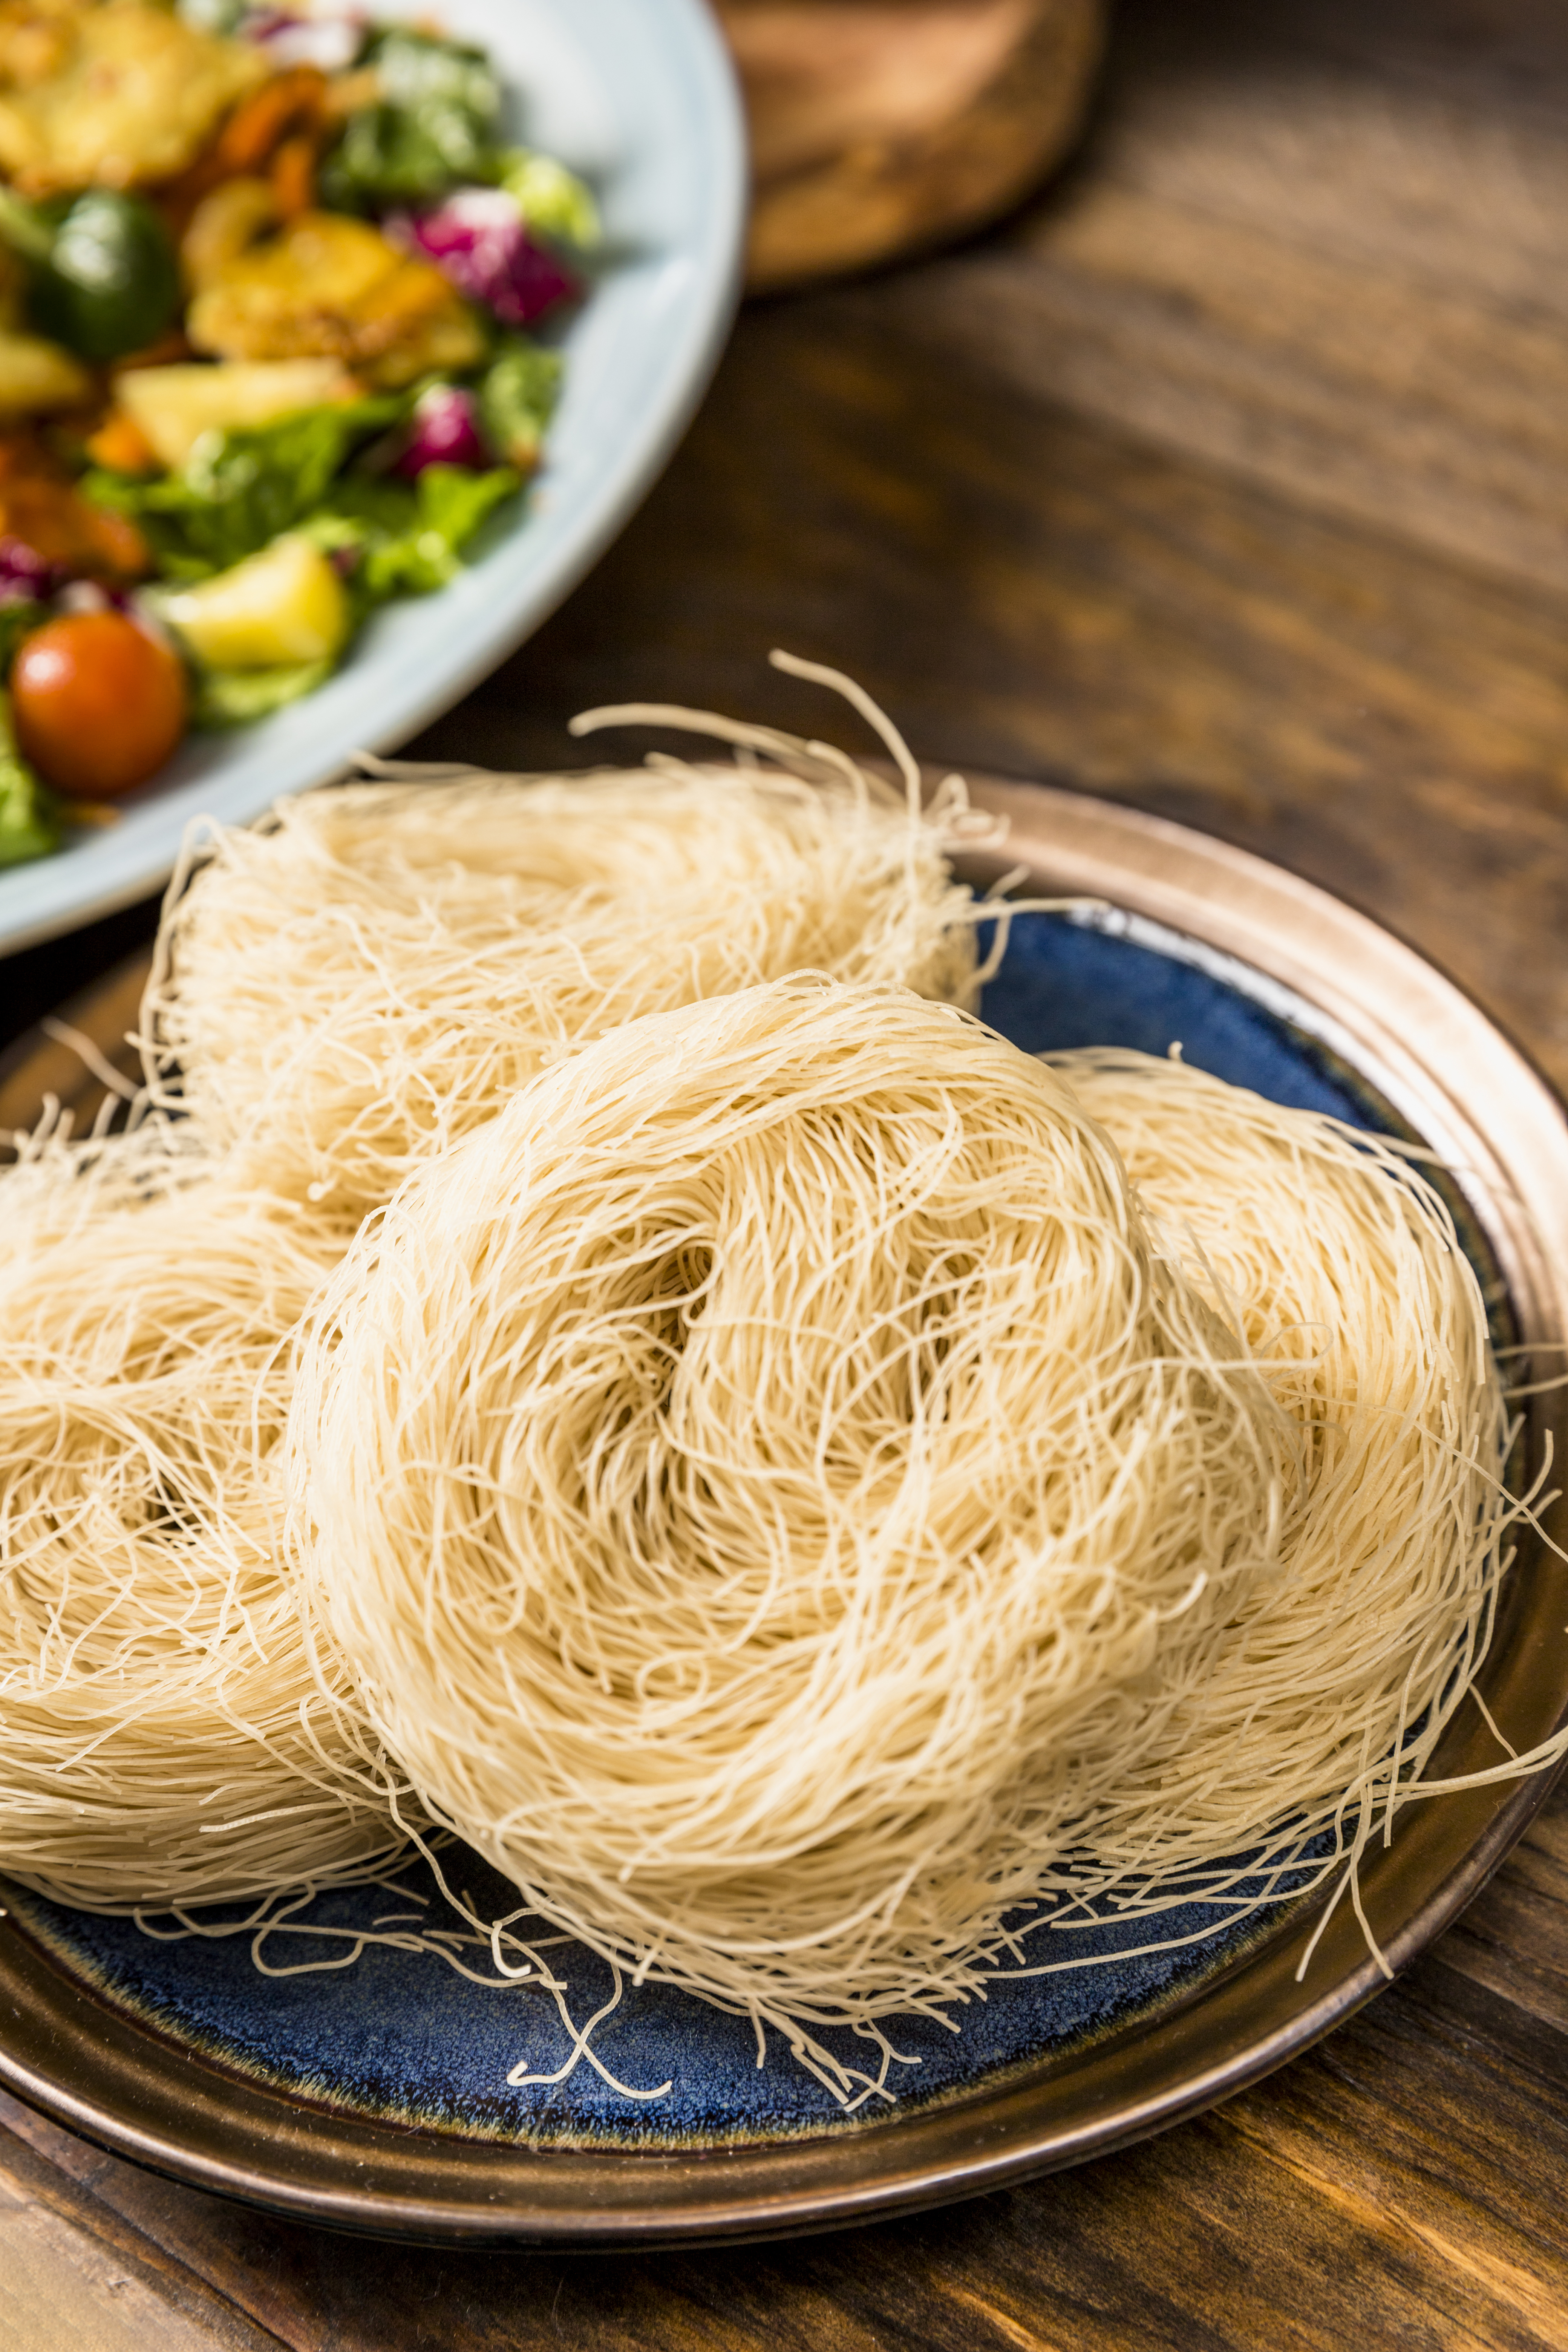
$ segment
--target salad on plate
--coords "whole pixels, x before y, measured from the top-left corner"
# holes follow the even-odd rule
[[[261,718],[322,684],[378,604],[443,587],[488,519],[517,495],[539,460],[561,373],[550,330],[583,297],[598,222],[586,187],[554,159],[503,142],[501,85],[486,54],[426,23],[236,0],[0,0],[0,866],[50,854],[76,826],[112,821],[114,799],[153,778],[190,728],[230,727]]]

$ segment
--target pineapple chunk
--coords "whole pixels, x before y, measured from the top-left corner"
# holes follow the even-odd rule
[[[0,414],[9,416],[39,413],[82,404],[93,398],[93,380],[80,362],[57,343],[31,334],[0,330]]]
[[[258,669],[330,659],[342,648],[350,628],[350,610],[342,584],[328,558],[304,536],[286,533],[257,554],[200,583],[161,597],[158,610],[199,661],[215,669]]]
[[[208,365],[186,363],[124,370],[114,380],[117,398],[163,466],[173,471],[183,466],[199,436],[207,430],[261,424],[289,412],[357,398],[360,387],[334,359],[303,359],[281,362]]]

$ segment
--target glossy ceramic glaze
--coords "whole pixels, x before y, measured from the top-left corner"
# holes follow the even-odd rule
[[[524,509],[506,509],[487,530],[470,568],[437,595],[400,602],[375,615],[343,669],[319,692],[255,727],[191,737],[154,783],[126,798],[114,826],[81,833],[58,855],[0,874],[0,955],[50,936],[156,889],[173,867],[186,824],[204,814],[246,823],[279,796],[339,774],[356,749],[390,750],[454,701],[551,613],[628,519],[666,462],[705,387],[733,312],[745,216],[744,136],[728,59],[702,0],[451,0],[438,11],[444,25],[488,47],[508,84],[510,134],[557,154],[589,176],[603,204],[606,267],[566,333],[564,393]],[[374,0],[377,17],[426,14],[417,0]]]

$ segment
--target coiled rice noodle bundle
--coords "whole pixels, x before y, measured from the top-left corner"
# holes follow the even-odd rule
[[[314,1676],[291,1587],[279,1564],[277,1471],[290,1380],[285,1339],[339,1252],[340,1239],[295,1208],[216,1183],[174,1135],[151,1125],[83,1147],[42,1140],[0,1180],[0,1847],[6,1872],[67,1901],[113,1909],[246,1896],[354,1866],[399,1842],[345,1700],[345,1676],[325,1695]]]
[[[969,1018],[900,992],[794,979],[626,1025],[538,1078],[495,1122],[410,1181],[349,1253],[309,1323],[289,1424],[294,1530],[316,1602],[375,1726],[430,1809],[512,1878],[531,1906],[616,1960],[801,2032],[938,2003],[976,1981],[1011,1908],[1034,1896],[1178,1744],[1173,1727],[1255,1593],[1281,1586],[1281,1538],[1304,1471],[1301,1438],[1215,1307],[1152,1247],[1114,1150],[1058,1079]],[[1208,1830],[1143,1795],[1144,1820],[1186,1851]],[[1199,1783],[1217,1760],[1205,1751],[1181,1767]]]
[[[953,842],[985,827],[953,778],[922,813],[918,770],[885,720],[874,714],[905,767],[901,788],[825,746],[698,715],[635,708],[595,719],[670,719],[734,738],[750,766],[680,765],[555,779],[417,771],[282,803],[260,829],[221,829],[169,908],[142,1018],[150,1076],[159,1099],[184,1110],[214,1152],[240,1152],[244,1178],[355,1218],[387,1197],[405,1172],[479,1125],[557,1053],[629,1019],[803,969],[912,987],[924,995],[970,1003],[978,989],[972,894],[951,879],[945,857]]]

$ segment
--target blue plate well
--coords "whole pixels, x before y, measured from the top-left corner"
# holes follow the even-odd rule
[[[369,1947],[349,1967],[279,1978],[257,1969],[249,1934],[163,1941],[130,1920],[79,1913],[9,1889],[6,1904],[63,1966],[183,2046],[309,2101],[460,2135],[662,2146],[772,2138],[846,2127],[837,2103],[774,2039],[770,2064],[759,2070],[752,2027],[665,1987],[630,1989],[595,2031],[590,2047],[606,2073],[582,2060],[560,2082],[508,2086],[513,2070],[548,2076],[570,2064],[574,2040],[552,1996],[525,1985],[495,1990],[470,1984],[430,1954]],[[1003,966],[984,995],[984,1017],[1026,1050],[1120,1045],[1162,1055],[1178,1041],[1188,1062],[1276,1099],[1368,1126],[1395,1126],[1372,1093],[1300,1028],[1216,972],[1110,928],[1036,914],[1016,920]],[[926,2021],[900,2021],[890,2037],[903,2060],[888,2075],[900,2108],[956,2094],[1176,1999],[1260,1931],[1195,1905],[1145,1931],[1128,1922],[1036,1937],[1054,1961],[1099,1960],[1034,1978],[996,1979],[986,1999],[957,2011],[958,2034]],[[574,1945],[549,1952],[579,2030],[612,1996],[610,1971]],[[356,1929],[417,1906],[387,1888],[368,1886],[319,1897],[311,1919]],[[447,1871],[486,1916],[510,1910],[513,1894],[472,1856]],[[275,1936],[264,1954],[273,1967],[335,1955],[344,1948]],[[448,1923],[423,1864],[398,1874],[399,1886],[428,1896],[427,1924]],[[877,2052],[846,2033],[826,2038],[847,2061],[876,2073]],[[1199,1937],[1181,1948],[1131,1955],[1148,1935]],[[665,2096],[636,2099],[619,2086],[648,2092],[669,2082]],[[873,2099],[859,2116],[889,2113]]]

